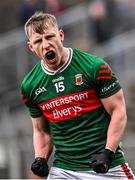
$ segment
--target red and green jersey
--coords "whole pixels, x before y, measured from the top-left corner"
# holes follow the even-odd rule
[[[42,60],[38,63],[35,66],[22,82],[21,89],[23,95],[23,99],[29,110],[32,118],[43,116],[48,119],[51,129],[52,139],[56,149],[55,153],[54,166],[70,170],[78,171],[91,169],[89,163],[93,155],[97,153],[102,152],[105,147],[108,127],[110,120],[110,116],[104,108],[100,100],[102,98],[106,98],[116,93],[121,89],[118,80],[106,62],[100,58],[83,52],[77,49],[68,48],[68,57],[64,65],[56,71],[51,71],[45,67]],[[120,148],[119,147],[112,163],[112,167],[125,162],[125,161]]]

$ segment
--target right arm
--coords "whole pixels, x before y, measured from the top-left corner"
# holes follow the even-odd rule
[[[40,109],[36,106],[32,99],[30,95],[31,92],[28,91],[30,88],[26,86],[25,82],[26,80],[22,83],[21,88],[22,97],[23,101],[28,108],[32,117],[31,117],[32,121],[33,129],[33,143],[35,154],[35,159],[33,163],[31,165],[31,169],[34,174],[40,177],[45,177],[47,176],[49,172],[49,168],[47,162],[52,152],[53,148],[53,146],[51,140],[51,135],[48,121],[42,115],[42,113]],[[38,116],[35,118],[32,116]]]
[[[34,118],[30,118],[32,119],[33,131],[33,144],[35,152],[35,158],[38,157],[42,157],[46,159],[47,160],[48,160],[52,152],[53,148],[52,142],[51,141],[51,137],[50,130],[48,122],[45,118],[41,116],[42,117]]]

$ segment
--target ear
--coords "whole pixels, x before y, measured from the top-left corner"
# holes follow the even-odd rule
[[[27,43],[28,48],[33,52],[34,52],[32,44],[31,44],[29,40]]]
[[[61,28],[59,31],[59,33],[62,43],[64,40],[64,32]]]

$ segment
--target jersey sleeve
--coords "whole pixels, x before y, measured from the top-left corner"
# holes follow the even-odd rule
[[[116,76],[112,71],[112,70],[108,64],[101,58],[97,58],[97,60],[94,67],[94,81],[96,85],[97,92],[100,98],[106,98],[118,92],[121,88],[120,84]]]
[[[21,97],[24,104],[25,104],[29,111],[31,117],[35,118],[38,117],[42,116],[42,113],[40,109],[38,108],[40,107],[35,106],[37,105],[33,103],[35,102],[32,102],[31,98],[27,95],[22,85],[21,87]]]

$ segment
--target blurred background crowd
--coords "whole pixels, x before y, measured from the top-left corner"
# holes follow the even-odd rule
[[[135,69],[135,0],[66,0],[68,1],[60,0],[7,0],[3,1],[0,1],[0,179],[8,178],[6,179],[36,178],[30,171],[30,166],[34,156],[32,141],[32,126],[27,110],[21,102],[20,93],[20,82],[27,73],[34,65],[37,61],[37,57],[30,53],[26,46],[26,37],[24,33],[23,27],[27,19],[36,11],[42,11],[54,14],[57,17],[59,25],[65,32],[65,46],[67,46],[79,48],[93,54],[103,57],[110,65],[119,78],[125,93],[128,117],[128,124],[123,141],[124,149],[126,157],[130,165],[135,173],[135,142],[134,144],[135,135]],[[53,156],[52,156],[49,163],[51,164]]]

